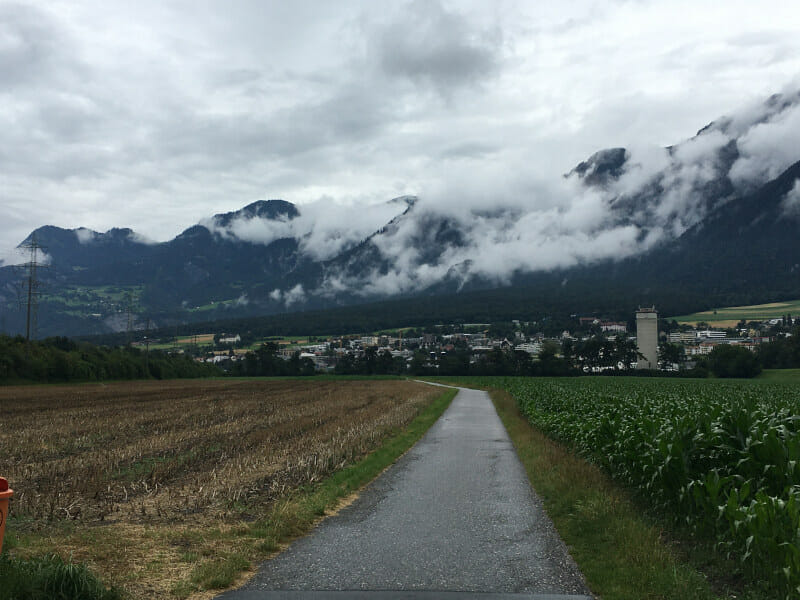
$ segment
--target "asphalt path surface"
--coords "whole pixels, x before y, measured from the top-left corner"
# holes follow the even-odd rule
[[[493,599],[582,600],[591,598],[581,574],[534,493],[509,438],[486,392],[461,389],[446,412],[414,447],[363,491],[356,502],[324,521],[307,536],[295,541],[287,550],[262,565],[258,573],[243,588],[219,595],[218,600],[364,600]]]

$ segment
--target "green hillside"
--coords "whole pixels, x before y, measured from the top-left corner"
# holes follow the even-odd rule
[[[794,316],[800,315],[800,300],[787,301],[745,306],[723,307],[681,316],[673,317],[678,323],[695,325],[701,321],[717,327],[733,327],[743,319],[747,321],[757,321],[780,317],[790,314]]]

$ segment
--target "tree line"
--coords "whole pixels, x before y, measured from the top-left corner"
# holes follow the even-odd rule
[[[0,383],[29,382],[52,382],[189,378],[220,375],[221,371],[215,366],[196,362],[189,357],[181,355],[173,355],[160,351],[144,351],[135,347],[106,347],[78,342],[60,336],[39,341],[27,341],[22,337],[0,336]]]
[[[417,349],[409,360],[385,350],[366,348],[363,353],[348,352],[337,359],[334,372],[343,375],[451,375],[566,376],[590,373],[617,374],[648,374],[628,369],[639,358],[635,343],[622,336],[607,338],[599,334],[583,340],[567,340],[561,345],[551,341],[544,342],[538,356],[509,348],[496,348],[477,356],[463,343],[448,351]],[[215,366],[194,361],[190,357],[153,350],[148,352],[136,347],[109,347],[57,337],[27,343],[23,337],[0,336],[0,383],[25,382],[50,382],[187,378],[222,375],[223,371]],[[792,334],[760,345],[755,353],[739,346],[720,344],[708,355],[699,358],[692,369],[683,369],[673,374],[696,377],[755,377],[764,368],[800,368],[800,327],[795,327]],[[268,341],[239,361],[232,363],[227,374],[235,376],[309,376],[317,373],[314,362],[296,352],[287,361],[279,355],[279,345]],[[685,361],[682,346],[675,344],[661,344],[660,359],[663,363],[682,365]]]
[[[779,337],[772,342],[760,345],[757,353],[765,369],[766,368],[800,368],[800,325],[796,325],[790,337]]]
[[[598,334],[583,340],[567,340],[562,344],[546,340],[537,356],[511,348],[496,348],[477,356],[464,344],[447,351],[417,349],[409,360],[401,356],[393,356],[390,351],[369,347],[360,353],[350,352],[338,356],[333,373],[344,375],[371,375],[540,376],[574,376],[588,373],[642,375],[667,375],[690,377],[750,378],[759,375],[763,368],[800,368],[800,326],[792,336],[761,344],[755,353],[741,346],[720,344],[709,354],[698,358],[692,368],[666,373],[662,371],[637,371],[630,368],[640,357],[635,342],[621,335],[611,339]],[[231,374],[247,376],[299,376],[316,374],[313,361],[296,353],[287,361],[278,356],[279,345],[270,342],[265,344],[231,367]],[[661,363],[683,365],[685,361],[684,348],[677,344],[662,344],[658,352]]]
[[[689,373],[700,377],[712,374],[717,377],[728,378],[736,377],[741,378],[755,377],[764,369],[777,369],[800,368],[800,324],[790,330],[786,327],[783,335],[776,337],[773,341],[759,344],[753,352],[739,345],[719,344],[707,355],[698,357],[696,364]],[[685,348],[679,344],[664,343],[659,347],[659,360],[664,363],[681,366],[686,362]]]

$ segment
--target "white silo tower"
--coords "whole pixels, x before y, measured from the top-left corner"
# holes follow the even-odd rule
[[[657,322],[658,318],[656,309],[652,307],[650,308],[640,308],[636,313],[637,341],[638,351],[645,358],[639,358],[636,365],[637,369],[658,369],[658,327]]]

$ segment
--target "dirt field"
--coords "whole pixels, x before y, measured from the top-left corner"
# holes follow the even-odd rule
[[[107,385],[0,387],[0,475],[7,477],[15,490],[10,527],[16,537],[31,535],[37,541],[29,547],[43,549],[65,532],[63,544],[80,559],[96,564],[116,582],[147,581],[147,588],[157,595],[166,592],[146,570],[176,568],[198,529],[213,524],[217,532],[254,519],[289,491],[318,480],[376,448],[385,435],[405,425],[441,392],[428,386],[404,381],[246,381],[119,382]],[[111,558],[104,558],[97,549],[84,547],[90,538]],[[164,586],[172,579],[163,573]]]
[[[180,338],[176,339],[178,344],[208,344],[212,343],[214,338],[214,334],[197,334],[199,335]]]

